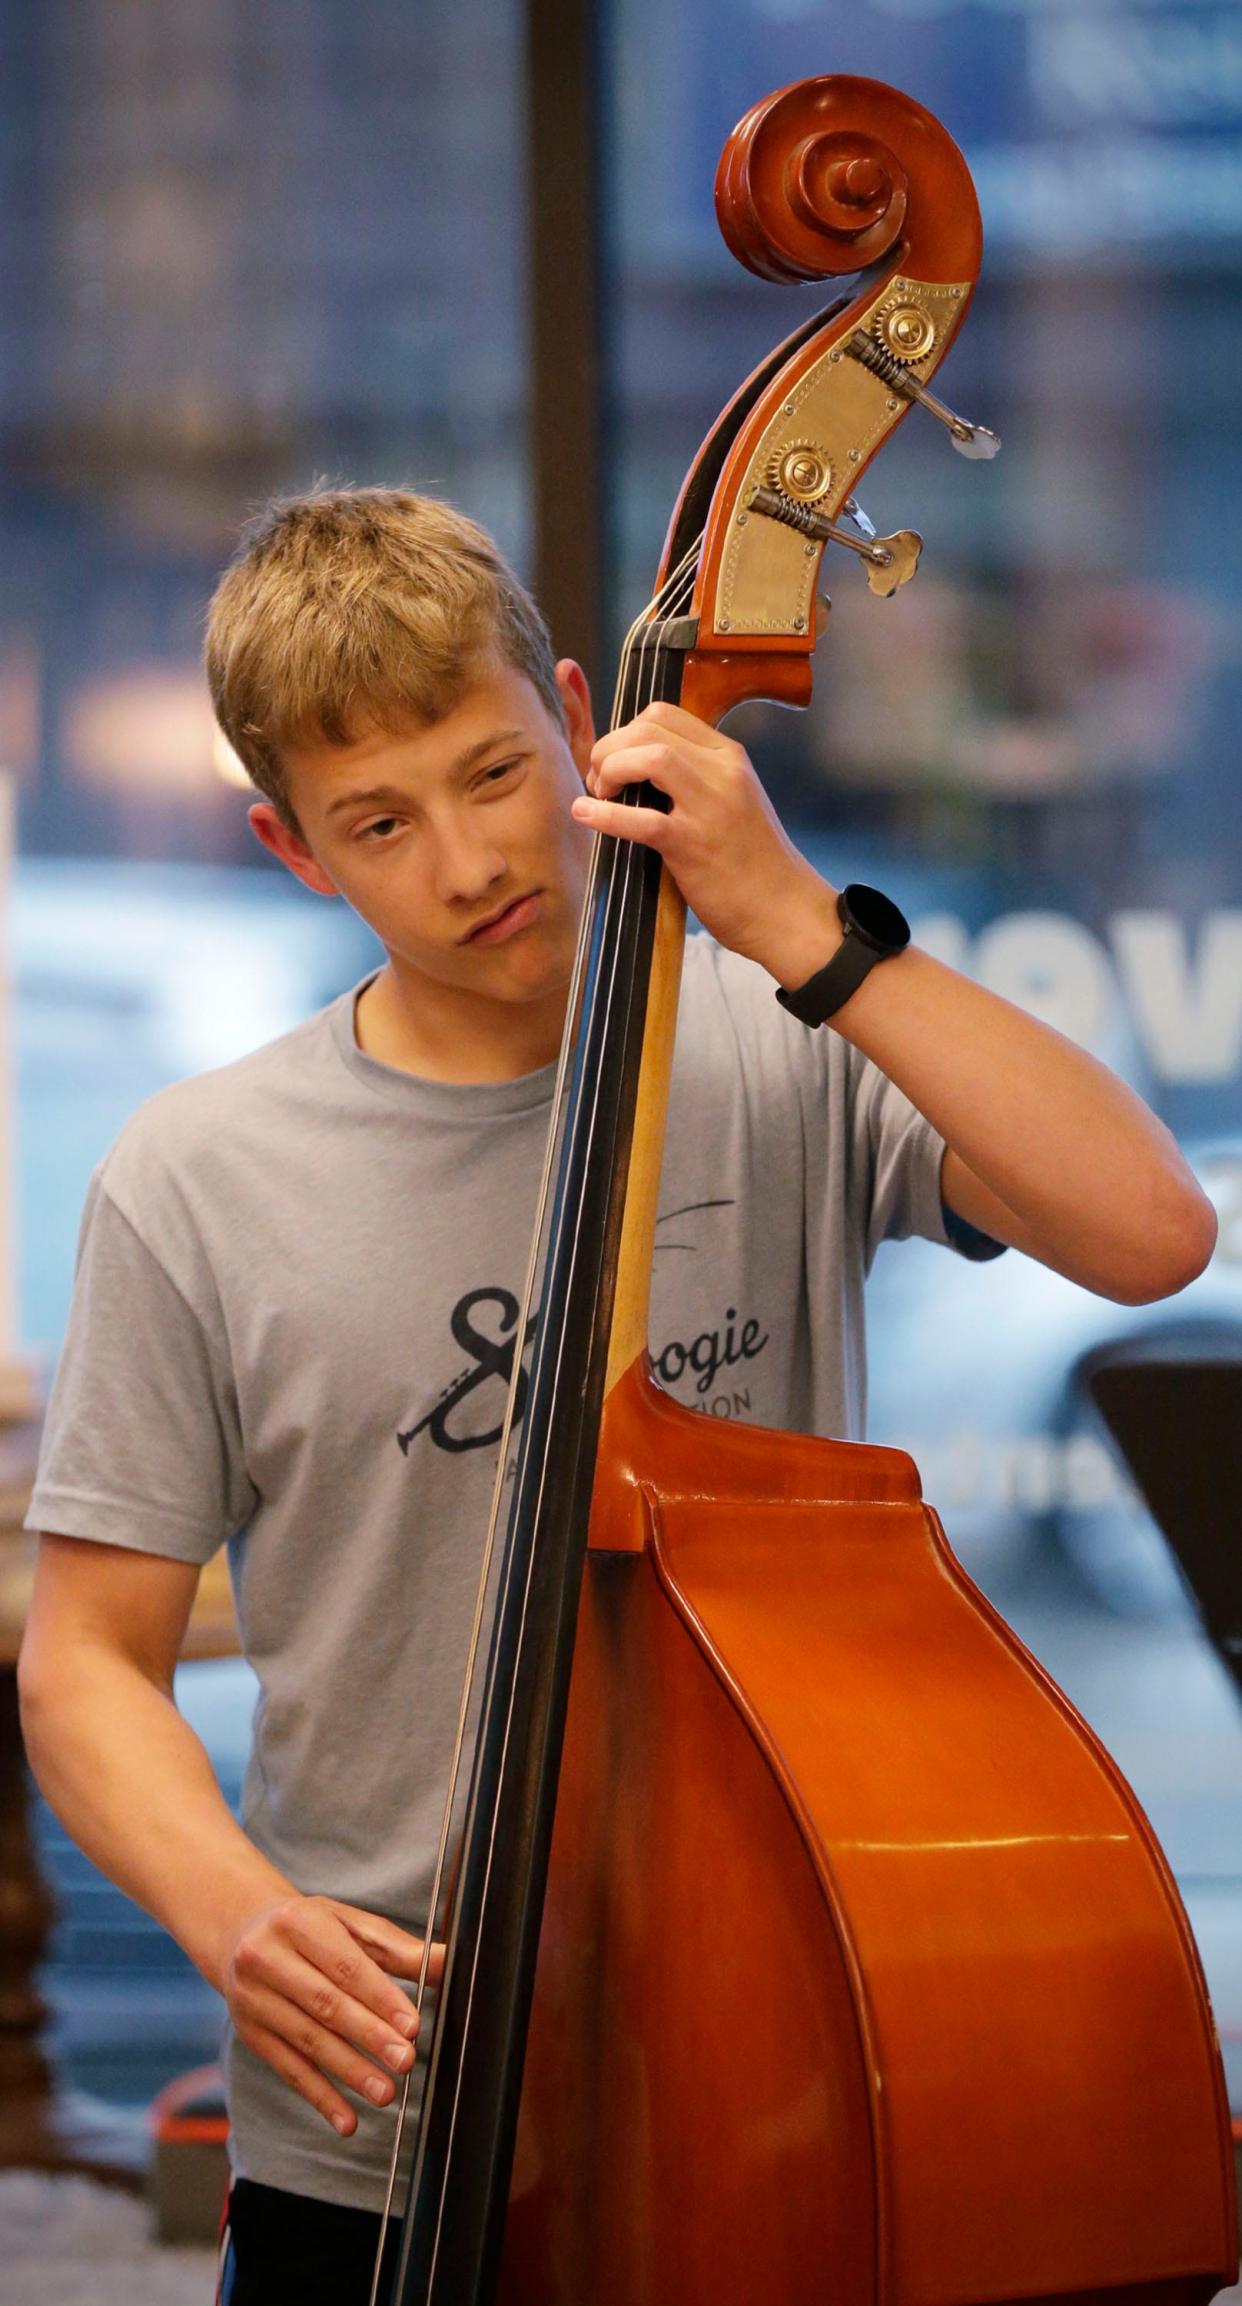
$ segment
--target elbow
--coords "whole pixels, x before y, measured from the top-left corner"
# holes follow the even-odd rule
[[[1141,1244],[1135,1244],[1116,1285],[1106,1291],[1116,1302],[1135,1306],[1157,1302],[1176,1295],[1201,1276],[1211,1260],[1217,1240],[1217,1218],[1213,1204],[1193,1179],[1171,1181],[1175,1189],[1153,1197],[1149,1223]]]
[[[40,1682],[35,1647],[28,1632],[20,1645],[17,1663],[17,1686],[21,1721],[24,1732],[39,1702]]]
[[[21,1645],[17,1667],[17,1686],[21,1731],[28,1761],[37,1781],[39,1777],[38,1756],[49,1714],[53,1710],[48,1685],[48,1678],[41,1665],[37,1647],[28,1634]]]
[[[73,1665],[60,1648],[53,1649],[45,1638],[34,1639],[28,1630],[19,1652],[16,1680],[21,1734],[27,1762],[37,1787],[52,1807],[56,1808],[56,1794],[63,1754],[73,1744],[76,1689],[78,1685]]]
[[[19,1650],[16,1675],[20,1715],[24,1735],[56,1709],[58,1676],[54,1656],[50,1655],[47,1642],[39,1637],[33,1626],[27,1629]]]
[[[47,1629],[38,1623],[37,1611],[25,1634],[18,1655],[16,1679],[21,1734],[29,1766],[42,1791],[47,1792],[46,1777],[67,1717],[71,1714],[76,1668],[63,1643],[49,1641]]]

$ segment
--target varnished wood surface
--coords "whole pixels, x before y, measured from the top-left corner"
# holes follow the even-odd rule
[[[646,1347],[651,1276],[658,1211],[658,1197],[685,935],[686,906],[668,872],[662,872],[644,1034],[642,1068],[646,1090],[635,1121],[618,1266],[605,1388],[606,1393]]]
[[[642,1053],[642,1094],[635,1123],[618,1266],[606,1379],[607,1394],[646,1348],[651,1274],[658,1209],[658,1197],[684,949],[686,907],[666,870],[662,875]],[[712,726],[747,693],[801,705],[810,702],[811,680],[805,653],[766,656],[689,658],[682,683],[682,705]]]
[[[979,207],[964,157],[941,123],[912,97],[883,83],[841,73],[810,78],[777,90],[752,107],[729,139],[717,174],[716,211],[723,235],[740,262],[767,279],[791,282],[854,274],[887,258],[923,279],[947,281],[976,278],[983,248]]]
[[[609,1400],[617,1477],[607,1476],[584,1598],[501,2289],[504,2306],[793,2305],[830,2297],[836,2306],[957,2306],[1006,2297],[1195,2306],[1230,2279],[1237,2261],[1229,2127],[1200,1970],[1176,1894],[1131,1793],[1072,1710],[959,1570],[899,1454],[727,1428],[710,1498],[702,1493],[702,1424],[632,1370]],[[869,1465],[876,1495],[857,1502]]]

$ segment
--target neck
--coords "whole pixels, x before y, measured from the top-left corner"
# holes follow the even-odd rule
[[[379,1062],[423,1078],[464,1085],[506,1081],[538,1070],[556,1059],[564,1026],[566,988],[562,987],[536,1001],[512,1003],[487,1001],[472,993],[436,984],[432,989],[422,976],[409,977],[392,958],[360,996],[354,1016],[358,1047]]]

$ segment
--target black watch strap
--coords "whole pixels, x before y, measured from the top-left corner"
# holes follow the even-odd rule
[[[862,884],[848,884],[838,895],[837,910],[844,931],[843,942],[825,966],[797,989],[776,988],[776,1001],[807,1026],[818,1026],[843,1006],[877,963],[904,950],[910,939],[910,927],[897,906],[880,892]]]

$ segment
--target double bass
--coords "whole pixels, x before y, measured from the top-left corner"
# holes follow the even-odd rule
[[[447,1952],[391,2300],[404,2306],[937,2306],[1044,2300],[1071,2306],[1200,2306],[1236,2271],[1236,2212],[1224,2082],[1202,1972],[1169,1868],[1131,1791],[1090,1730],[961,1569],[902,1452],[718,1424],[682,1409],[654,1384],[647,1359],[647,1295],[684,915],[648,848],[601,840],[591,868],[528,1300],[541,1308],[511,1493],[498,1475],[490,1642],[480,1674],[470,1772],[448,1803],[431,1925]],[[920,403],[968,456],[998,445],[929,389],[970,303],[982,248],[977,201],[961,153],[922,105],[872,80],[829,75],[777,91],[739,123],[720,162],[716,206],[728,245],[752,271],[781,282],[854,275],[853,287],[781,343],[732,398],[701,449],[674,510],[656,591],[623,652],[613,725],[663,697],[714,723],[744,698],[809,701],[820,561],[829,542],[848,547],[882,595],[913,573],[920,539],[869,535],[853,491],[871,457]]]

